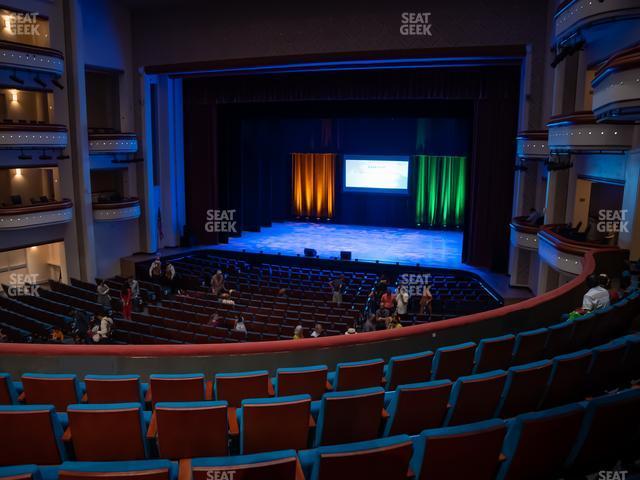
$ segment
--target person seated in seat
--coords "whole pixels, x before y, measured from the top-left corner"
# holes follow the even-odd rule
[[[583,298],[582,310],[589,312],[606,307],[610,305],[610,298],[608,290],[601,284],[604,282],[608,282],[608,278],[606,275],[602,278],[598,275],[592,274],[587,279],[587,286],[589,289],[585,294]]]
[[[93,327],[92,332],[92,339],[94,343],[105,343],[109,341],[111,334],[113,326],[113,320],[109,314],[104,314],[98,317],[99,323]]]
[[[355,328],[351,327],[350,329],[349,327],[345,333],[345,335],[352,335],[357,334],[357,332]]]
[[[160,256],[156,256],[155,260],[151,263],[149,270],[149,276],[151,280],[156,283],[161,283],[162,275],[162,265],[161,261]]]
[[[235,301],[231,298],[230,293],[225,292],[220,295],[220,303],[226,304],[229,305],[235,305]]]
[[[391,313],[386,309],[381,309],[376,313],[375,328],[376,331],[385,330],[387,329],[387,325],[390,320]]]
[[[320,323],[316,323],[313,330],[310,335],[311,337],[316,338],[325,336],[325,332],[322,325]]]
[[[54,327],[50,335],[50,341],[54,343],[63,343],[65,336],[64,338],[64,334],[62,331],[59,327]]]
[[[235,322],[234,326],[234,330],[240,332],[247,333],[247,328],[244,322],[244,318],[243,317],[238,315]]]
[[[390,317],[388,324],[387,322],[387,329],[391,329],[402,328],[403,326],[400,319],[400,317],[397,313]]]
[[[302,325],[297,325],[294,330],[294,333],[292,338],[293,340],[297,340],[305,338],[304,335],[304,331]]]
[[[329,282],[329,286],[331,287],[332,293],[332,303],[339,305],[342,303],[343,297],[343,292],[345,285],[345,277],[341,274],[339,277],[334,279]]]

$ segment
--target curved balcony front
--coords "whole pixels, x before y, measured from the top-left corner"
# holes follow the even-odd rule
[[[538,249],[538,234],[540,227],[527,222],[526,221],[526,217],[522,216],[518,217],[514,217],[510,225],[510,236],[511,244],[515,246],[526,250],[537,251]]]
[[[10,123],[0,123],[0,149],[63,149],[67,147],[68,141],[67,126],[42,123],[28,123],[12,122]]]
[[[551,153],[621,153],[630,149],[632,144],[633,125],[617,124],[599,124],[592,112],[578,112],[568,115],[561,115],[552,117],[547,125],[549,129],[549,148]]]
[[[517,154],[518,158],[527,159],[543,159],[549,157],[549,150],[548,139],[549,133],[546,129],[539,131],[523,131],[518,134],[517,139]]]
[[[135,133],[93,133],[89,135],[89,151],[91,155],[110,154],[124,154],[135,153],[138,149],[137,138]]]
[[[92,203],[94,221],[99,222],[105,222],[131,220],[139,218],[141,214],[141,210],[139,200],[136,198],[131,199],[120,202],[100,203]]]
[[[49,202],[41,204],[21,205],[6,207],[0,207],[0,231],[24,229],[70,222],[73,217],[73,205],[70,200],[64,199],[65,200]]]
[[[620,52],[610,58],[598,71],[592,83],[593,91],[593,111],[598,120],[602,122],[624,121],[635,122],[640,121],[640,45]]]
[[[23,44],[4,40],[0,40],[0,69],[5,70],[11,70],[12,73],[16,71],[25,71],[46,74],[58,78],[62,76],[64,69],[64,57],[61,51],[49,48]]]

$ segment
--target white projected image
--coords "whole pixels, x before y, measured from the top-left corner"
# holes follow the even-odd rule
[[[408,187],[408,171],[409,165],[408,160],[385,160],[379,157],[365,158],[353,158],[345,157],[345,189],[385,190],[406,191]]]

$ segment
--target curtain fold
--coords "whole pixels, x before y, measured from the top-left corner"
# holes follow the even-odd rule
[[[335,161],[336,155],[331,153],[292,153],[293,205],[294,215],[299,216],[321,218],[333,218],[334,214],[335,190]]]
[[[440,156],[418,155],[416,159],[417,166],[416,183],[416,225],[423,226],[445,228],[459,228],[464,226],[466,191],[467,163],[466,157],[454,156]]]

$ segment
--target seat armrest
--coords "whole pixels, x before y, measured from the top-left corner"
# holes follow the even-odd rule
[[[498,460],[499,462],[503,462],[507,460],[507,456],[504,453],[500,453]]]
[[[63,442],[69,442],[72,440],[72,436],[70,427],[67,427],[63,434],[62,439]]]
[[[334,390],[333,389],[333,385],[327,380],[325,384],[325,390],[330,391]]]
[[[316,426],[316,422],[314,418],[310,413],[309,416],[309,428],[315,428]]]
[[[269,380],[268,385],[268,392],[269,396],[273,397],[275,396],[275,392],[273,386],[273,385]]]
[[[236,408],[230,406],[227,410],[228,421],[229,433],[230,436],[239,436],[239,427],[237,418],[236,413]]]
[[[147,403],[152,402],[152,395],[151,388],[149,388],[146,393],[145,396],[144,400],[146,404]]]
[[[82,403],[87,403],[88,401],[88,396],[86,392],[85,392],[82,397],[81,400]]]
[[[386,409],[383,408],[382,410],[381,417],[383,420],[387,420],[389,417],[390,416]]]
[[[18,397],[18,401],[21,402],[25,402],[26,398],[26,395],[24,391],[23,392],[22,391]]]
[[[192,476],[191,459],[179,459],[179,467],[178,480],[191,480]]]
[[[157,424],[156,413],[157,412],[153,411],[147,432],[146,437],[147,439],[151,440],[156,438],[157,434]]]
[[[213,381],[209,380],[210,381],[206,381],[205,394],[205,400],[209,401],[213,399]]]

